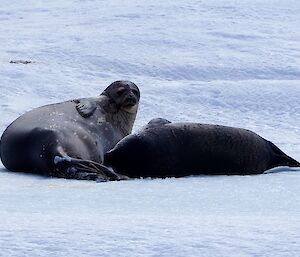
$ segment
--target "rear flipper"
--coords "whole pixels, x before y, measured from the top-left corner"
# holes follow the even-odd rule
[[[273,162],[273,167],[281,166],[296,167],[300,167],[300,163],[286,154],[282,151],[275,145],[271,142],[269,142],[272,149],[274,155]]]
[[[95,180],[98,182],[114,181],[125,180],[129,179],[128,177],[120,174],[115,173],[114,171],[103,165],[99,163],[93,161],[73,158],[68,156],[63,157],[55,156],[54,163],[57,168],[55,171],[55,176],[62,177],[71,179],[88,180]]]

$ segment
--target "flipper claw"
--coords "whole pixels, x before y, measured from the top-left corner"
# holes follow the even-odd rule
[[[87,118],[94,114],[95,109],[96,111],[97,106],[96,102],[90,99],[80,99],[75,102],[76,104],[76,109],[81,116],[85,118]]]

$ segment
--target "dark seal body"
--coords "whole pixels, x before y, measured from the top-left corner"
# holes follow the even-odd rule
[[[260,174],[267,170],[277,166],[299,166],[300,164],[296,161],[282,152],[278,147],[253,132],[245,129],[214,125],[191,123],[170,123],[161,119],[155,119],[149,123],[149,125],[139,132],[128,136],[123,139],[110,151],[105,156],[105,165],[112,167],[116,173],[117,172],[133,178],[140,177],[176,177],[205,174],[206,175],[237,175]]]
[[[139,98],[139,90],[132,82],[126,81],[118,81],[113,83],[103,91],[100,96],[93,98],[86,98],[68,101],[60,103],[43,106],[30,111],[21,116],[8,126],[1,138],[1,159],[4,165],[7,169],[12,171],[31,172],[40,174],[60,177],[89,179],[89,176],[79,176],[76,173],[76,165],[64,163],[59,163],[62,159],[55,161],[55,157],[64,158],[71,158],[82,160],[102,163],[104,155],[108,150],[112,149],[117,142],[131,132],[136,115]],[[85,175],[89,175],[89,168],[85,165]],[[84,171],[81,166],[80,171]]]

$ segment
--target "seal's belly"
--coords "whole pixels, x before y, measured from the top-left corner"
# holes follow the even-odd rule
[[[44,148],[51,148],[51,153],[60,145],[67,155],[77,158],[91,160],[98,162],[102,162],[104,153],[109,150],[121,139],[121,135],[115,130],[113,126],[102,118],[95,115],[88,118],[84,118],[80,116],[75,108],[75,103],[71,101],[39,107],[24,114],[14,121],[5,131],[2,136],[2,148],[7,150],[1,154],[6,164],[6,159],[12,160],[8,156],[12,152],[14,156],[12,164],[25,167],[24,163],[28,164],[28,159],[38,159],[31,156],[40,156]]]

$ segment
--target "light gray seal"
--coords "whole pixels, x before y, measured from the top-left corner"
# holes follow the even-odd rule
[[[1,161],[8,170],[13,171],[27,172],[57,177],[81,179],[94,179],[107,180],[122,179],[122,177],[108,171],[105,173],[99,170],[105,153],[114,147],[119,140],[130,134],[136,117],[140,95],[138,87],[133,83],[129,81],[116,81],[106,88],[99,96],[90,98],[84,98],[43,106],[32,110],[22,115],[9,125],[4,132],[1,138]]]

